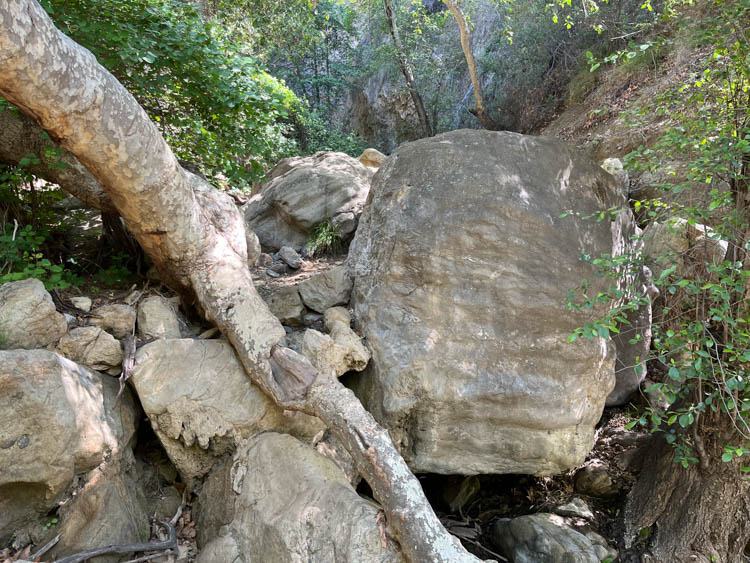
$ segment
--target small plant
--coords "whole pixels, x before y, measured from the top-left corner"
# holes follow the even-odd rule
[[[0,233],[0,283],[15,281],[31,278],[36,278],[43,282],[47,289],[59,288],[63,289],[70,286],[79,283],[79,278],[62,266],[54,264],[39,250],[45,240],[45,236],[39,233],[30,225],[19,227],[17,223],[11,229],[9,224]]]
[[[343,238],[338,226],[329,220],[328,221],[320,223],[313,228],[312,234],[306,245],[308,254],[310,257],[336,254],[341,252],[343,248]]]
[[[52,518],[46,523],[42,525],[43,531],[46,531],[45,532],[54,527],[58,524],[58,518],[54,517],[55,518]]]
[[[106,269],[102,269],[93,276],[96,281],[106,286],[118,286],[128,279],[132,274],[126,265],[128,258],[126,254],[122,252],[117,252],[111,259],[111,263]]]

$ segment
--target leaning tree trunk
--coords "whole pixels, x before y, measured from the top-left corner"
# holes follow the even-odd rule
[[[475,96],[476,109],[468,110],[476,116],[483,128],[490,130],[497,130],[498,126],[490,116],[487,110],[483,94],[482,86],[478,74],[476,62],[473,53],[470,36],[466,19],[462,11],[458,0],[443,0],[456,21],[459,29],[461,45],[467,65]]]
[[[401,69],[406,81],[422,127],[424,136],[429,137],[433,136],[433,131],[421,96],[417,88],[410,62],[400,38],[396,21],[393,12],[391,0],[383,0],[385,13],[394,45]]]
[[[427,502],[419,485],[385,432],[352,394],[328,373],[319,374],[305,358],[279,345],[285,331],[256,292],[246,265],[246,246],[242,219],[231,200],[182,167],[136,100],[96,61],[93,55],[58,31],[36,0],[4,0],[0,5],[0,93],[39,123],[52,138],[84,164],[111,198],[127,226],[156,265],[164,281],[184,295],[191,296],[208,319],[216,323],[234,347],[249,377],[281,407],[314,414],[328,424],[347,448],[384,509],[389,529],[410,561],[439,562],[471,562],[479,560],[465,551],[458,540],[446,531]]]
[[[744,554],[750,541],[750,484],[741,474],[742,457],[730,463],[721,462],[723,436],[729,436],[729,431],[709,424],[705,419],[701,419],[701,432],[704,450],[703,463],[693,465],[686,469],[674,462],[674,449],[656,436],[645,459],[641,475],[629,495],[623,517],[625,528],[625,546],[629,547],[638,540],[643,529],[649,536],[647,549],[641,559],[644,563],[687,562],[708,563],[712,562],[739,563],[746,561]]]

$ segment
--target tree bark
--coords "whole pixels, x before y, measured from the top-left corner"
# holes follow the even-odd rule
[[[433,137],[433,131],[421,96],[416,85],[411,65],[400,38],[397,25],[393,13],[391,0],[383,0],[385,13],[401,69],[406,81],[425,137]]]
[[[483,94],[481,82],[479,78],[471,44],[471,40],[466,19],[461,9],[459,0],[443,0],[455,19],[459,29],[462,50],[466,61],[475,96],[476,109],[468,110],[477,117],[482,127],[488,130],[498,130],[498,126],[490,116],[487,110]]]
[[[356,398],[328,373],[319,374],[305,358],[278,344],[286,333],[254,289],[247,264],[243,221],[232,200],[182,168],[156,128],[133,97],[87,51],[56,30],[36,0],[5,0],[0,6],[0,93],[39,123],[54,140],[80,160],[109,195],[126,224],[157,267],[164,281],[184,295],[192,296],[205,316],[219,327],[233,345],[249,377],[281,407],[317,415],[328,424],[341,440],[370,484],[387,517],[388,528],[409,560],[431,562],[474,562],[479,560],[464,550],[459,541],[445,530],[426,500],[417,479],[410,472],[388,436]]]
[[[742,458],[730,463],[721,462],[722,448],[720,436],[727,436],[728,429],[709,428],[702,423],[701,433],[706,451],[704,467],[695,464],[686,469],[674,462],[674,449],[656,436],[648,453],[639,479],[629,495],[623,515],[625,534],[624,543],[628,549],[638,542],[642,530],[648,529],[648,545],[641,557],[642,563],[681,562],[701,562],[741,563],[746,560],[743,555],[750,541],[750,484],[740,473]]]
[[[39,159],[24,167],[33,175],[61,186],[68,192],[85,203],[105,213],[117,213],[117,209],[109,196],[104,192],[96,179],[72,154],[59,148],[50,140],[43,137],[44,130],[31,119],[12,110],[8,109],[0,111],[0,163],[16,165],[26,156],[35,155]]]

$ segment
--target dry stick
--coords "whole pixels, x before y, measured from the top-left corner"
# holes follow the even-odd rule
[[[42,557],[46,553],[55,545],[60,541],[61,535],[59,534],[51,540],[36,552],[30,556],[30,560],[34,561],[38,558]]]
[[[114,410],[118,403],[122,393],[124,390],[126,382],[131,377],[134,366],[136,347],[136,341],[134,335],[130,334],[125,337],[124,342],[124,350],[122,368],[121,374],[119,378],[119,390],[111,410]]]
[[[55,563],[79,563],[87,560],[93,557],[110,553],[124,554],[148,551],[162,551],[164,552],[177,549],[177,540],[175,526],[168,522],[156,521],[168,530],[169,534],[168,540],[148,542],[142,542],[130,544],[117,544],[88,550],[60,559]]]

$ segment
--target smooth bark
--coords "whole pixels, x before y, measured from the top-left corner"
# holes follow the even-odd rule
[[[193,298],[206,317],[216,323],[234,347],[249,377],[282,407],[315,414],[326,422],[346,446],[388,517],[388,528],[410,561],[451,562],[477,562],[441,524],[427,502],[416,478],[412,475],[384,429],[377,425],[354,395],[328,374],[318,374],[305,358],[279,345],[285,331],[255,290],[246,263],[246,246],[242,218],[229,197],[210,187],[202,179],[184,170],[136,100],[96,61],[92,54],[56,30],[36,0],[7,0],[0,5],[0,94],[38,122],[51,137],[84,164],[111,198],[132,233],[152,259],[164,281],[183,294]]]
[[[420,123],[425,137],[429,137],[433,136],[433,131],[421,96],[416,85],[412,69],[411,64],[401,41],[396,21],[393,14],[393,10],[391,0],[383,0],[385,13],[389,28],[402,72],[407,83],[408,88],[417,112]]]
[[[459,29],[462,50],[465,58],[474,92],[476,108],[469,111],[475,115],[480,122],[483,128],[490,130],[497,130],[498,126],[490,116],[487,110],[483,93],[482,85],[478,75],[477,66],[473,53],[469,31],[465,16],[462,11],[460,5],[460,0],[443,0],[454,17]]]
[[[37,157],[24,168],[37,177],[62,186],[68,192],[85,203],[105,213],[117,213],[117,209],[111,199],[102,189],[98,182],[88,170],[70,153],[61,149],[49,139],[44,137],[44,130],[31,119],[10,109],[0,110],[0,163],[15,165],[30,155]]]

